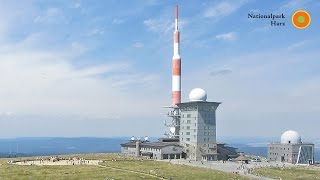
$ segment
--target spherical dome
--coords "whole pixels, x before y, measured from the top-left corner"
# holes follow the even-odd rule
[[[189,95],[189,100],[192,101],[206,101],[207,97],[207,93],[202,89],[200,88],[196,88],[192,90]]]
[[[290,130],[285,132],[284,132],[281,137],[281,143],[284,144],[296,144],[301,143],[301,138],[299,134],[295,131]]]

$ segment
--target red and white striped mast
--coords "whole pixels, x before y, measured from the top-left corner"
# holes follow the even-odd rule
[[[177,107],[176,105],[180,103],[181,103],[181,65],[180,48],[180,44],[179,46],[180,40],[180,34],[178,26],[178,6],[176,6],[175,11],[175,17],[176,15],[175,22],[174,41],[173,47],[174,47],[172,62],[172,105],[173,107]]]
[[[165,126],[169,127],[169,132],[164,134],[166,135],[170,138],[179,138],[180,124],[180,111],[177,105],[182,102],[181,101],[181,66],[180,47],[179,43],[180,39],[180,34],[178,26],[178,6],[176,6],[175,11],[175,24],[173,49],[172,68],[172,100],[171,105],[172,106],[168,107],[173,109],[168,113],[168,117],[172,118],[171,119],[171,123],[167,125],[165,121]]]

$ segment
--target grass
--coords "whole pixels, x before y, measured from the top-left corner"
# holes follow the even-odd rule
[[[0,180],[24,179],[29,180],[57,179],[61,180],[66,179],[70,180],[87,179],[99,179],[103,180],[112,179],[116,180],[125,179],[148,179],[152,180],[157,178],[142,174],[138,174],[121,170],[107,168],[110,166],[123,169],[137,171],[147,173],[152,170],[151,174],[155,174],[174,179],[190,179],[194,180],[199,179],[247,179],[238,175],[212,170],[179,165],[175,165],[165,162],[145,161],[138,160],[133,158],[129,159],[115,154],[82,154],[80,155],[72,155],[58,156],[67,158],[72,157],[80,157],[88,159],[98,159],[106,161],[100,164],[107,167],[91,166],[86,165],[80,166],[23,166],[6,164],[8,160],[35,159],[35,157],[8,159],[0,159]],[[114,158],[119,159],[116,161],[109,161]]]
[[[278,168],[273,168],[269,167],[271,168],[263,168],[255,169],[253,173],[256,175],[260,175],[276,179],[291,180],[311,180],[320,179],[320,169],[316,167],[312,168],[313,167],[303,167],[285,168],[286,169]]]
[[[156,174],[167,178],[178,179],[215,179],[247,179],[245,178],[231,173],[227,173],[215,170],[202,168],[193,167],[185,165],[175,165],[168,162],[161,162],[144,160],[144,161],[139,160],[123,161],[119,160],[119,161],[104,162],[101,164],[114,167],[125,168],[131,170],[147,173],[151,172],[151,174]]]

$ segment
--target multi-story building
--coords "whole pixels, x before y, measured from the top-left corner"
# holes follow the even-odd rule
[[[179,137],[180,145],[184,147],[188,159],[195,160],[217,160],[217,153],[216,130],[216,110],[220,103],[218,102],[206,102],[207,95],[205,91],[199,88],[197,88],[192,90],[189,96],[189,102],[177,104],[181,112],[180,119]]]
[[[286,162],[294,164],[313,164],[314,162],[314,144],[312,143],[306,143],[301,141],[301,138],[299,134],[295,131],[290,130],[285,132],[284,132],[281,137],[281,143],[277,142],[269,144],[268,149],[268,160],[273,161]]]

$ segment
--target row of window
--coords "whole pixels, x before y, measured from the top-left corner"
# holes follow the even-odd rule
[[[209,142],[210,140],[210,138],[204,138],[204,142]],[[190,141],[190,138],[186,138],[186,141]],[[184,138],[181,138],[182,141],[184,141]],[[194,138],[196,137],[195,135]]]
[[[214,135],[214,132],[204,132],[204,136],[210,136]],[[190,135],[190,132],[186,132],[185,135]],[[184,132],[181,132],[181,135],[184,135]],[[195,131],[194,130],[194,132],[195,132]]]
[[[277,153],[270,153],[270,155],[280,155]],[[288,156],[290,154],[283,154],[283,156]]]
[[[160,153],[160,149],[148,148],[141,148],[141,150],[145,150],[154,151],[159,151]]]
[[[281,147],[270,147],[270,150],[274,149],[283,149]],[[284,151],[285,150],[287,149],[288,150],[291,148],[283,148]]]
[[[210,126],[204,126],[204,130],[210,130]],[[190,129],[190,126],[186,126],[186,129]],[[184,126],[181,126],[181,129],[184,129]],[[196,124],[195,125],[196,127]]]

